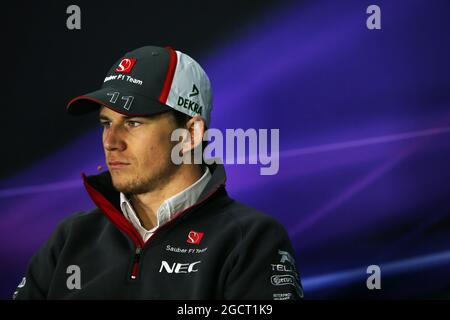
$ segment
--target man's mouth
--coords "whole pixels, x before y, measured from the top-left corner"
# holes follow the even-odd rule
[[[119,161],[109,161],[108,164],[109,169],[114,170],[122,169],[130,165],[130,163],[123,162]]]

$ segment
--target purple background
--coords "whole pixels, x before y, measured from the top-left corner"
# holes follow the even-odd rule
[[[15,26],[9,19],[8,35],[29,51],[12,50],[18,58],[7,70],[11,76],[7,106],[24,116],[35,109],[42,111],[31,118],[41,127],[24,127],[22,118],[2,119],[9,122],[2,130],[4,138],[17,137],[6,158],[8,171],[4,171],[0,183],[0,298],[9,298],[22,277],[32,253],[48,238],[58,221],[76,211],[90,209],[93,205],[82,187],[80,173],[96,174],[96,166],[103,163],[99,129],[94,118],[63,120],[65,103],[74,96],[97,88],[106,70],[125,51],[147,44],[169,44],[193,56],[204,66],[212,82],[214,97],[212,126],[224,130],[228,128],[280,128],[280,170],[276,176],[260,176],[260,165],[226,165],[229,193],[235,198],[272,215],[286,227],[294,245],[307,298],[450,298],[450,80],[449,1],[406,1],[278,1],[245,7],[233,23],[233,7],[210,7],[186,17],[183,9],[174,5],[173,11],[184,19],[168,19],[170,26],[149,29],[142,15],[128,23],[115,24],[108,11],[81,2],[83,30],[74,35],[65,29],[65,9],[70,3],[43,5]],[[373,264],[381,265],[383,289],[371,291],[366,288],[366,267]],[[366,29],[366,7],[371,4],[380,5],[382,13],[382,30]],[[146,12],[150,20],[160,15],[149,6],[131,1],[132,10]],[[20,79],[29,74],[41,76],[26,93]],[[41,65],[28,60],[27,52],[39,54]],[[51,130],[66,121],[71,133]],[[44,151],[32,147],[49,144],[51,139],[55,146]],[[39,21],[38,14],[53,15],[47,22]],[[92,58],[86,73],[79,64]],[[214,15],[223,16],[214,30]],[[111,43],[115,36],[124,38],[123,43]],[[55,39],[65,39],[60,50]],[[213,29],[202,38],[209,25]],[[35,99],[38,93],[44,95],[44,99]],[[46,111],[54,117],[41,117]],[[44,31],[54,32],[54,39]],[[57,60],[61,69],[52,64]],[[53,139],[43,138],[53,133]]]

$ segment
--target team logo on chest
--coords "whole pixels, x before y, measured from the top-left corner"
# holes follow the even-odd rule
[[[200,244],[201,241],[203,237],[204,233],[205,232],[199,232],[191,230],[188,235],[187,238],[186,242],[190,244]]]

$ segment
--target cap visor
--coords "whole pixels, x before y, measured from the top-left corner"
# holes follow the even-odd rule
[[[66,108],[67,112],[72,115],[81,115],[99,110],[100,106],[105,106],[117,112],[125,115],[140,116],[148,116],[171,110],[172,108],[159,102],[135,93],[122,91],[112,88],[105,88],[74,98],[68,104]]]

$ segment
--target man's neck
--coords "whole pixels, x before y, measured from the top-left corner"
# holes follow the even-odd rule
[[[141,223],[146,230],[150,230],[156,226],[158,221],[157,212],[162,203],[167,199],[184,190],[200,179],[203,174],[203,171],[200,165],[182,165],[182,166],[174,177],[164,185],[151,191],[151,192],[129,196],[133,207],[141,222]]]

